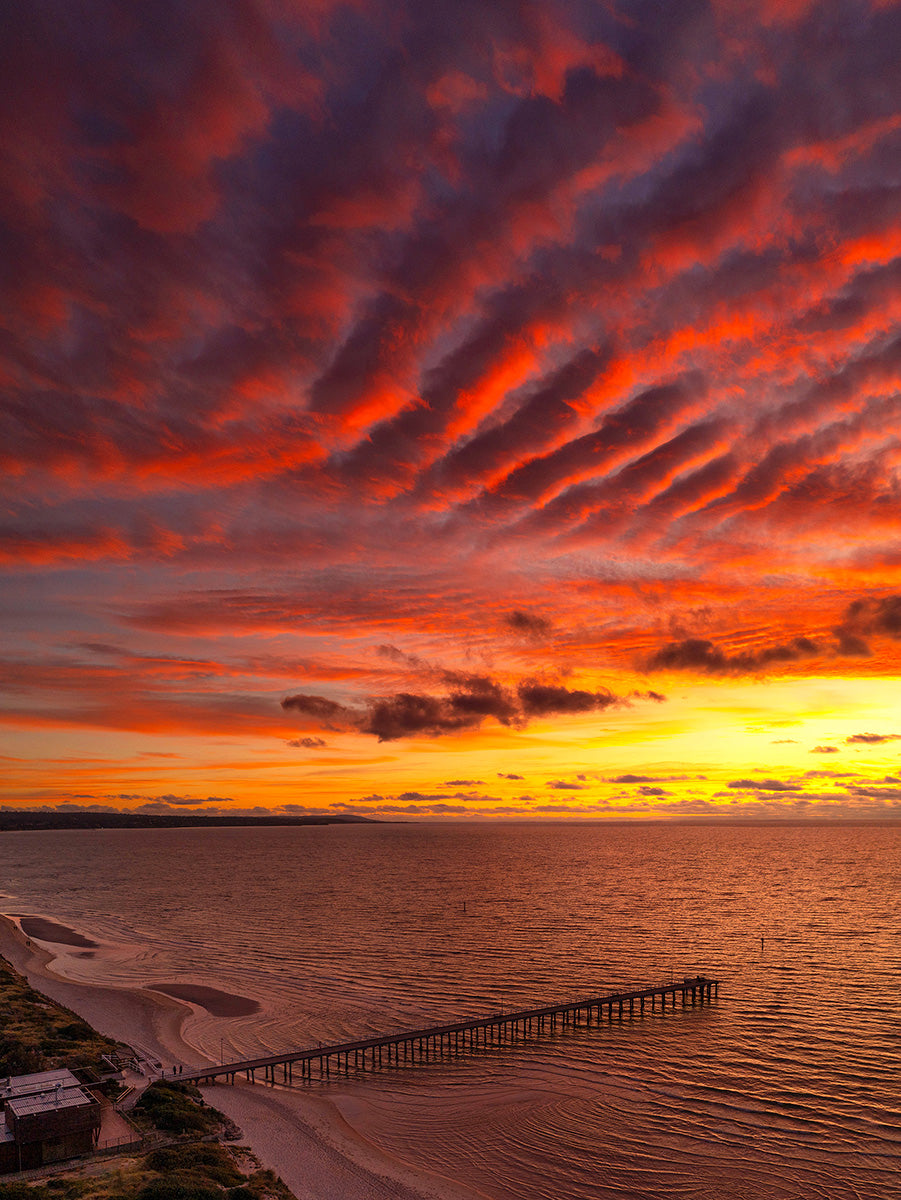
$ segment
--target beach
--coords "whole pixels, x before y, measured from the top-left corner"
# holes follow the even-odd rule
[[[476,1194],[439,1179],[432,1179],[388,1156],[352,1129],[332,1102],[305,1092],[242,1082],[235,1085],[219,1085],[202,1088],[204,1097],[241,1127],[243,1138],[266,1168],[274,1169],[299,1200],[472,1200]],[[170,1068],[177,1063],[203,1065],[196,1049],[183,1040],[182,1028],[194,1005],[222,1018],[254,1013],[258,1003],[205,984],[159,983],[140,989],[89,984],[65,978],[66,955],[90,955],[97,964],[98,941],[44,916],[24,915],[0,916],[0,953],[38,990],[75,1011],[99,1031],[133,1047],[148,1066]]]

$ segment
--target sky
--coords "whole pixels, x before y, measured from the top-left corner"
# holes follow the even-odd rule
[[[899,818],[901,806],[901,4],[882,0],[37,0],[3,6],[0,111],[0,454],[1,466],[0,805],[178,812],[332,813],[398,819]]]

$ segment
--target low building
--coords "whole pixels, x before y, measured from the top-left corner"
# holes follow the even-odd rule
[[[0,1174],[38,1167],[91,1152],[96,1147],[100,1128],[100,1104],[69,1070],[61,1069],[0,1080]]]

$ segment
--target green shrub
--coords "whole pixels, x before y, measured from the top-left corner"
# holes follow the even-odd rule
[[[244,1178],[234,1165],[228,1152],[216,1144],[194,1144],[164,1148],[150,1152],[145,1159],[147,1168],[169,1175],[187,1172],[203,1176],[209,1180],[226,1187],[231,1187],[243,1183]]]
[[[22,1182],[0,1183],[0,1200],[75,1200],[88,1190],[90,1185],[87,1181],[68,1178],[49,1177],[42,1186],[38,1185],[30,1186]]]
[[[35,1197],[40,1194],[41,1189],[30,1188],[27,1184],[20,1182],[5,1183],[0,1183],[0,1200],[35,1200]]]
[[[137,1192],[137,1200],[222,1200],[223,1194],[221,1189],[214,1185],[205,1183],[202,1178],[191,1173],[158,1176],[148,1182]]]
[[[90,1040],[97,1035],[88,1024],[81,1020],[77,1020],[68,1023],[57,1029],[55,1032],[56,1037],[65,1040]]]
[[[0,1077],[29,1074],[41,1071],[44,1067],[44,1058],[38,1046],[8,1037],[0,1037]]]
[[[176,1133],[206,1133],[214,1131],[221,1121],[221,1116],[216,1109],[205,1106],[198,1090],[190,1085],[156,1082],[144,1091],[136,1106],[136,1111],[143,1112],[159,1130]]]

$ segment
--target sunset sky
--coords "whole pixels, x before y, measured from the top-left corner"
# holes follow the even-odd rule
[[[478,817],[901,816],[901,4],[885,0],[139,0],[35,0],[5,9],[0,114],[0,455],[2,459],[2,804],[216,812],[354,813],[400,819]]]

